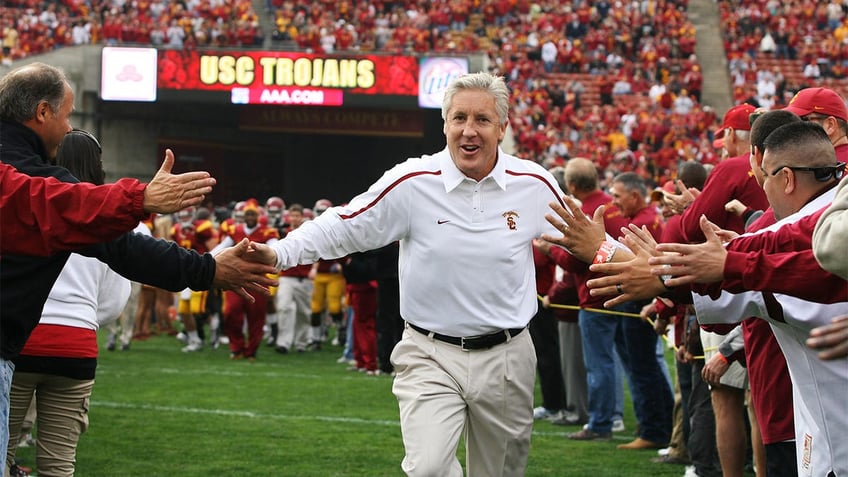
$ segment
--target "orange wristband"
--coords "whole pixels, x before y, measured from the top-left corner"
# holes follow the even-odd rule
[[[612,259],[617,249],[614,243],[608,241],[604,241],[600,246],[594,257],[592,264],[596,264],[609,263]]]

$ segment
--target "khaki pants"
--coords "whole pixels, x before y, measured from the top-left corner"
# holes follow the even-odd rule
[[[399,404],[401,427],[405,451],[402,468],[408,476],[462,476],[462,469],[455,455],[462,432],[466,443],[466,468],[468,476],[524,476],[528,457],[533,420],[533,396],[535,381],[536,357],[530,334],[526,330],[504,343],[487,350],[463,351],[460,347],[434,340],[408,327],[393,352],[391,360],[397,374],[392,388]]]
[[[38,397],[36,401],[37,413],[36,421],[37,437],[36,460],[38,475],[49,477],[74,475],[76,449],[81,434],[87,430],[88,422],[89,399],[95,380],[79,380],[48,374],[15,372],[10,396],[9,443],[7,454],[7,466],[14,456],[20,436],[21,427],[33,396],[37,392]]]

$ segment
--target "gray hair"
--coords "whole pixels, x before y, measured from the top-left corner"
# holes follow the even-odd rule
[[[510,92],[505,82],[503,77],[490,74],[486,72],[480,72],[461,75],[450,83],[445,92],[442,104],[442,118],[446,120],[448,111],[452,104],[453,98],[457,92],[464,90],[480,90],[488,93],[495,99],[495,108],[501,125],[507,124],[510,98]]]
[[[632,192],[634,191],[639,193],[644,198],[647,194],[647,188],[644,179],[634,172],[625,172],[618,175],[613,179],[613,183],[620,183],[626,191]]]
[[[0,119],[18,122],[22,123],[35,117],[39,102],[46,101],[54,112],[58,112],[61,108],[65,95],[65,88],[68,83],[65,75],[60,69],[41,63],[36,62],[18,68],[12,71],[0,80]]]

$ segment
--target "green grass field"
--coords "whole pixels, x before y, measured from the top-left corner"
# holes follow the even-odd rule
[[[77,455],[77,477],[160,476],[403,476],[400,467],[403,451],[396,402],[391,392],[391,378],[348,372],[345,365],[336,363],[341,348],[328,345],[321,352],[280,355],[263,345],[256,362],[230,361],[225,347],[184,355],[174,337],[154,337],[144,342],[133,342],[131,351],[105,351],[105,333],[101,331],[101,351],[96,383],[91,401],[89,430],[82,436]],[[645,476],[655,477],[683,475],[684,467],[650,463],[655,451],[618,451],[615,446],[633,439],[634,420],[631,406],[627,404],[625,420],[628,431],[616,435],[612,442],[573,442],[563,437],[578,428],[555,426],[547,422],[535,423],[527,476]],[[20,449],[17,458],[23,465],[35,466],[35,452],[33,447]],[[460,460],[464,460],[461,443]]]

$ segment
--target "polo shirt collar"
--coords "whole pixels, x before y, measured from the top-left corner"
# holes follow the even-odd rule
[[[464,180],[468,179],[456,166],[451,158],[449,150],[446,148],[437,155],[439,155],[440,167],[443,173],[442,176],[446,192],[450,192],[461,184]],[[503,190],[506,190],[506,165],[505,154],[499,146],[498,151],[498,159],[493,169],[483,180],[490,178]]]

